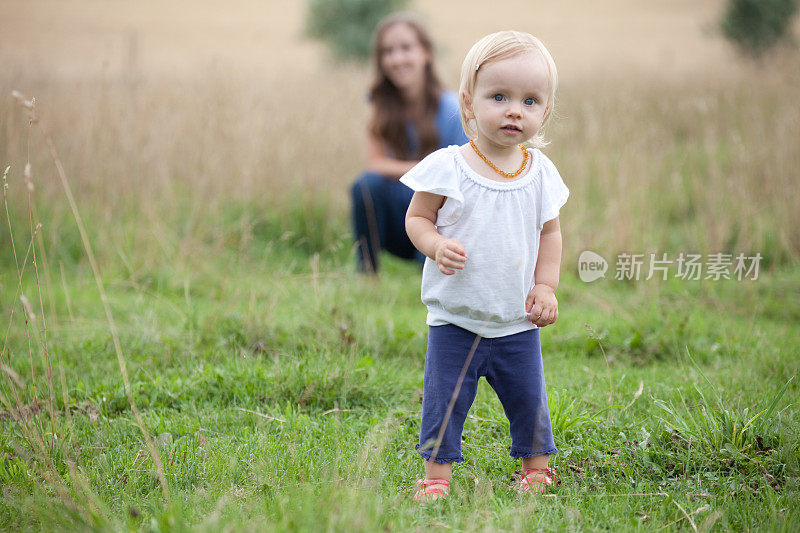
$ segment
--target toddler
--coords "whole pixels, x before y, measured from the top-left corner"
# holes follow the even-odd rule
[[[562,243],[558,215],[569,193],[553,163],[538,148],[545,146],[542,130],[552,112],[557,82],[557,70],[550,54],[538,39],[527,33],[506,30],[483,37],[468,53],[462,66],[459,100],[462,122],[471,140],[463,146],[454,145],[434,151],[400,179],[415,191],[406,218],[406,230],[415,247],[427,256],[422,276],[422,301],[427,305],[429,334],[425,365],[421,433],[416,449],[425,460],[425,478],[418,481],[417,501],[448,496],[453,462],[464,462],[460,448],[463,425],[476,393],[479,378],[483,375],[498,395],[510,424],[511,456],[521,458],[524,473],[516,488],[521,491],[538,491],[557,482],[555,470],[547,467],[549,456],[557,453],[553,438],[547,402],[538,328],[554,323],[559,313],[555,292],[558,285]],[[531,140],[531,150],[520,144]]]

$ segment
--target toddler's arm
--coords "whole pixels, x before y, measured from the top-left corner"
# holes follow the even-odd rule
[[[529,320],[540,327],[554,323],[558,316],[558,303],[554,294],[559,282],[559,275],[562,247],[559,218],[557,217],[544,224],[540,236],[540,242],[536,266],[534,273],[535,285],[527,297],[525,307],[530,314]]]
[[[438,210],[443,204],[446,197],[426,192],[415,192],[406,215],[406,230],[410,239],[417,249],[436,262],[439,269],[443,274],[450,275],[455,274],[455,269],[462,270],[466,261],[466,253],[462,244],[457,239],[448,239],[439,234],[435,226]]]

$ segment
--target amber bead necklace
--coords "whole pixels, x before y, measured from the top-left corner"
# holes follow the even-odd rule
[[[523,172],[527,165],[529,157],[529,151],[521,144],[517,146],[523,151],[523,161],[521,167],[516,172],[510,173],[504,171],[500,169],[489,160],[477,147],[473,139],[470,139],[469,143],[478,156],[489,166],[498,173],[503,176],[508,178],[512,178],[516,177]]]

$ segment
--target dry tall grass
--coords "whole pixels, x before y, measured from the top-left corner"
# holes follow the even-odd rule
[[[202,84],[181,80],[145,80],[133,85],[120,81],[85,84],[50,80],[37,82],[37,97],[82,205],[93,211],[100,244],[133,240],[146,248],[155,245],[149,236],[170,234],[169,226],[181,225],[183,237],[208,240],[209,217],[229,201],[255,201],[261,208],[280,207],[298,195],[327,203],[331,215],[346,225],[348,184],[362,167],[362,134],[367,111],[362,97],[367,75],[351,68],[324,73],[325,84],[309,84],[302,78],[262,84],[232,77],[210,76]],[[568,255],[587,248],[602,251],[763,251],[770,259],[796,259],[800,250],[800,227],[796,224],[797,170],[800,166],[800,110],[796,105],[800,76],[787,68],[751,69],[734,78],[651,82],[642,79],[564,87],[547,154],[556,162],[573,194],[562,216]],[[26,119],[10,98],[11,80],[3,80],[3,111],[0,117],[0,138],[5,164],[12,164],[10,179],[17,179],[27,148],[17,133]],[[39,194],[56,214],[66,210],[47,151],[33,150],[31,164],[43,178]],[[118,217],[138,217],[137,234],[119,235],[117,228],[129,229]],[[57,243],[62,227],[44,227],[47,242]],[[174,206],[186,206],[191,214],[181,219]]]

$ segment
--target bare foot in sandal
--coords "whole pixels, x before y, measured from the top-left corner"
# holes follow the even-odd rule
[[[549,486],[558,486],[558,481],[555,469],[551,468],[531,468],[526,470],[517,486],[517,491],[521,493],[531,492],[536,493],[543,492]]]
[[[416,484],[419,489],[414,495],[414,500],[418,502],[426,502],[446,498],[449,493],[449,481],[444,479],[421,479],[416,482]]]

